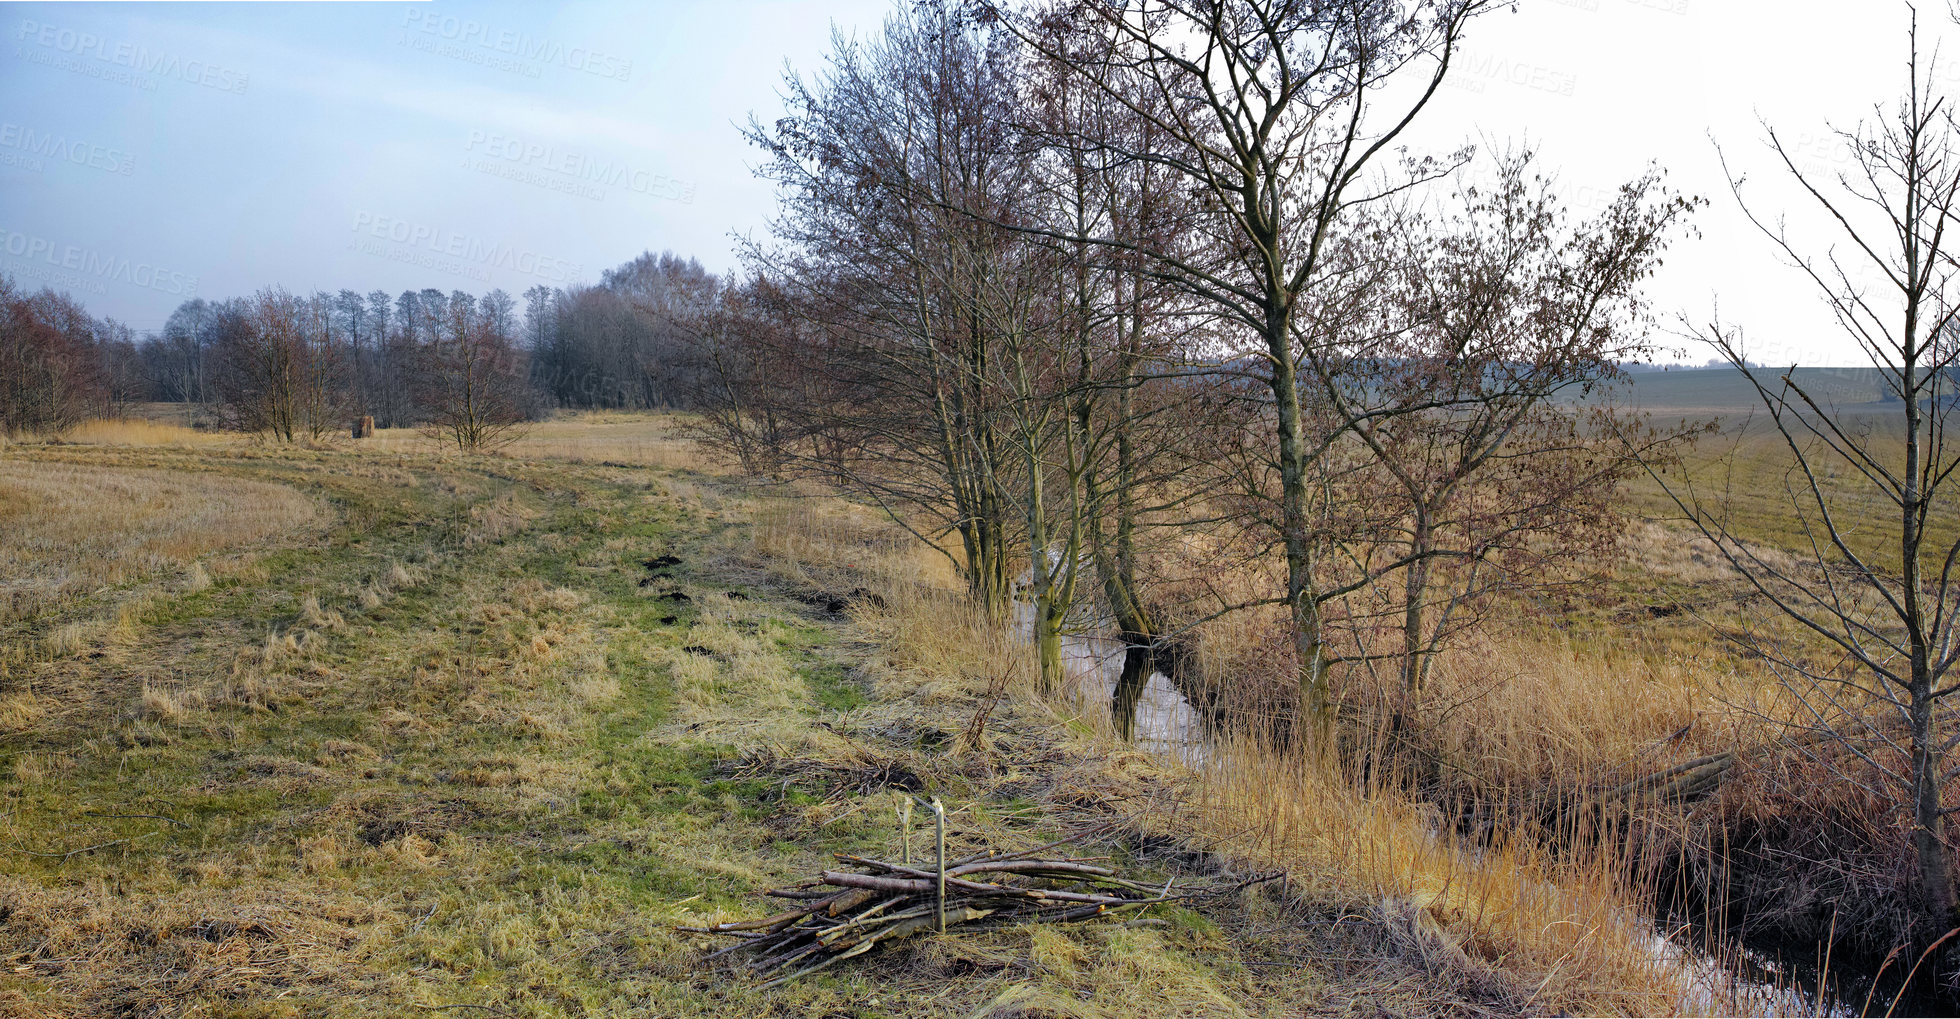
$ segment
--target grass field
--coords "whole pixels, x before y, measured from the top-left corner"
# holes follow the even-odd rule
[[[564,415],[526,426],[499,452],[516,458],[543,458],[583,464],[646,467],[691,467],[696,463],[686,440],[676,433],[671,415],[622,411]],[[417,429],[382,429],[374,436],[373,447],[394,452],[426,452],[441,446],[441,440]]]
[[[1621,395],[1631,404],[1659,415],[1722,416],[1748,412],[1760,406],[1760,397],[1739,370],[1722,367],[1716,368],[1631,372]],[[1792,380],[1826,405],[1850,409],[1882,406],[1882,381],[1878,371],[1871,368],[1799,368],[1790,373]],[[1759,376],[1767,384],[1774,385],[1787,369],[1774,367],[1760,370]]]
[[[1110,735],[1106,707],[1036,698],[1027,651],[970,610],[942,561],[871,511],[819,493],[749,489],[701,464],[666,416],[603,414],[548,421],[496,456],[457,457],[412,431],[297,449],[166,424],[96,425],[66,444],[17,444],[0,452],[0,554],[9,591],[36,592],[0,623],[8,652],[0,673],[0,1015],[395,1015],[448,1009],[518,1015],[1122,1016],[1736,1011],[1750,992],[1656,947],[1620,858],[1550,854],[1522,839],[1469,851],[1437,836],[1435,809],[1269,747],[1233,743],[1192,770],[1136,751]],[[1648,614],[1648,603],[1738,597],[1716,564],[1663,525],[1641,525],[1611,580],[1552,610],[1566,630],[1500,633],[1441,671],[1441,750],[1495,786],[1523,788],[1729,747],[1749,737],[1729,708],[1738,666],[1689,618]],[[701,960],[710,947],[672,927],[773,912],[756,893],[819,871],[835,852],[895,853],[900,790],[931,790],[955,806],[954,846],[1041,844],[1071,832],[1098,831],[1086,848],[1154,881],[1286,870],[1287,880],[1131,922],[929,938],[766,994]],[[1206,671],[1258,668],[1226,656]]]
[[[297,531],[315,521],[317,506],[288,485],[170,471],[110,468],[75,464],[0,461],[0,591],[0,624],[47,613],[61,601],[169,573],[181,574],[184,583],[196,583],[201,560],[209,554]]]
[[[1790,444],[1763,413],[1732,415],[1714,419],[1717,431],[1702,438],[1680,463],[1658,478],[1641,473],[1627,484],[1624,507],[1628,515],[1680,523],[1697,506],[1740,540],[1797,554],[1837,556],[1824,523],[1826,512],[1845,542],[1866,562],[1879,569],[1896,570],[1899,565],[1899,511],[1881,489],[1816,437],[1800,433],[1796,440],[1824,496],[1821,508]],[[1877,447],[1904,448],[1898,411],[1873,408],[1844,413],[1840,424],[1849,433],[1871,436]],[[1960,526],[1960,504],[1935,509],[1930,539],[1950,542]],[[1903,474],[1903,454],[1883,457],[1890,471]]]
[[[1030,698],[982,712],[988,679],[918,655],[917,606],[952,613],[942,576],[898,534],[834,500],[765,498],[681,465],[662,422],[607,419],[537,432],[508,457],[458,458],[405,442],[306,449],[101,432],[94,443],[11,446],[0,460],[0,489],[33,526],[9,533],[8,583],[65,592],[0,625],[12,654],[0,703],[0,1015],[398,1015],[486,1009],[508,1015],[1251,1015],[1508,1010],[1530,993],[1494,963],[1465,957],[1420,914],[1357,913],[1379,890],[1355,887],[1334,898],[1252,891],[1140,921],[935,939],[766,994],[701,962],[707,946],[671,928],[766,910],[754,893],[820,870],[831,852],[896,850],[895,787],[930,789],[955,804],[954,846],[1029,844],[1148,813],[1157,829],[1115,827],[1092,847],[1152,880],[1234,866],[1162,809],[1185,777]],[[868,585],[896,608],[837,616],[796,598]],[[78,511],[103,484],[121,486],[123,509]],[[1581,1001],[1588,988],[1563,981],[1546,1001]],[[939,643],[939,653],[968,662],[975,648]],[[644,561],[662,554],[682,562],[650,572]],[[671,465],[619,467],[635,455]]]

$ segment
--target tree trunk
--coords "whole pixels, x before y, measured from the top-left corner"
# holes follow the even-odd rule
[[[1112,694],[1112,717],[1122,738],[1127,741],[1135,738],[1135,718],[1136,708],[1150,677],[1155,671],[1155,650],[1147,644],[1131,643],[1126,648],[1123,666]]]
[[[1922,435],[1921,383],[1917,362],[1927,346],[1920,340],[1921,293],[1908,295],[1904,334],[1906,338],[1902,370],[1906,440],[1903,478],[1900,585],[1911,658],[1908,715],[1911,729],[1913,818],[1912,839],[1918,866],[1918,892],[1926,915],[1924,936],[1934,940],[1959,923],[1949,850],[1946,845],[1942,804],[1943,755],[1934,729],[1935,679],[1932,670],[1932,643],[1924,607],[1921,558],[1925,541],[1922,522],[1928,510],[1926,492],[1921,490]],[[1916,236],[1905,239],[1907,265],[1915,270],[1920,260]],[[1908,193],[1909,203],[1918,200],[1917,190]]]
[[[1036,606],[1035,621],[1040,668],[1040,690],[1045,695],[1053,695],[1062,691],[1064,678],[1061,648],[1060,617],[1056,612],[1050,595],[1043,595]]]
[[[1910,714],[1913,750],[1912,781],[1914,818],[1912,840],[1917,860],[1919,895],[1927,915],[1923,934],[1930,942],[1960,924],[1952,874],[1951,853],[1945,841],[1940,779],[1943,768],[1943,756],[1939,751],[1932,734],[1933,703],[1930,680],[1915,677]],[[1915,673],[1923,673],[1916,662]]]
[[[1156,627],[1144,608],[1135,577],[1136,472],[1134,444],[1131,429],[1134,411],[1133,392],[1143,320],[1140,306],[1134,309],[1128,342],[1119,355],[1121,367],[1116,392],[1115,424],[1114,529],[1113,542],[1106,538],[1099,515],[1088,520],[1088,540],[1104,595],[1125,650],[1124,666],[1111,698],[1112,719],[1124,740],[1133,738],[1135,705],[1154,667]],[[1091,507],[1104,505],[1105,496],[1099,467],[1092,462],[1085,471],[1085,500]],[[1080,426],[1086,440],[1090,426],[1085,408]]]
[[[1046,495],[1037,439],[1032,428],[1023,437],[1023,449],[1029,473],[1026,518],[1029,547],[1029,575],[1034,594],[1033,611],[1033,636],[1039,649],[1040,678],[1039,689],[1045,695],[1057,694],[1063,686],[1060,647],[1060,626],[1067,607],[1057,604],[1054,580],[1058,566],[1052,562],[1045,503]]]
[[[1332,719],[1331,695],[1318,598],[1313,575],[1314,562],[1309,514],[1310,496],[1302,412],[1284,302],[1276,298],[1268,317],[1266,338],[1272,363],[1271,388],[1274,394],[1281,475],[1281,526],[1287,566],[1287,599],[1297,662],[1298,737],[1306,744],[1324,744]]]
[[[1418,557],[1405,570],[1402,679],[1405,704],[1401,710],[1412,711],[1420,694],[1425,672],[1425,602],[1431,561],[1423,555],[1429,550],[1430,535],[1427,507],[1419,504],[1414,509],[1411,537],[1411,554]]]

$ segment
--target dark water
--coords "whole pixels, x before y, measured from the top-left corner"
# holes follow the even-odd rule
[[[1086,704],[1108,704],[1120,731],[1126,719],[1129,723],[1127,737],[1141,749],[1192,764],[1205,760],[1209,745],[1203,717],[1173,686],[1147,648],[1135,647],[1113,637],[1071,635],[1063,637],[1063,664],[1075,686],[1075,694]]]
[[[1802,1007],[1786,1009],[1783,1014],[1899,1017],[1960,1015],[1960,999],[1941,986],[1932,956],[1914,970],[1921,957],[1920,951],[1901,951],[1891,959],[1841,943],[1835,944],[1763,931],[1739,937],[1716,932],[1730,929],[1721,921],[1710,924],[1707,913],[1676,896],[1663,895],[1656,911],[1664,928],[1671,928],[1677,941],[1702,946],[1696,953],[1705,958],[1721,957],[1721,964],[1739,980],[1784,989],[1784,996]]]
[[[1687,1006],[1716,1014],[1857,1016],[1866,1014],[1902,1016],[1960,1016],[1960,1001],[1939,991],[1928,964],[1907,984],[1913,956],[1897,959],[1880,973],[1884,959],[1864,957],[1839,949],[1826,955],[1825,946],[1766,937],[1739,940],[1718,934],[1729,926],[1706,923],[1706,904],[1666,895],[1656,908],[1654,953],[1702,985]],[[1182,696],[1148,650],[1112,637],[1072,635],[1063,637],[1063,658],[1077,697],[1086,705],[1107,705],[1118,730],[1141,749],[1191,764],[1202,764],[1210,754],[1205,717]]]

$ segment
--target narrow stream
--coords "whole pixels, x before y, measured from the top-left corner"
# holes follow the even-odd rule
[[[1132,741],[1140,749],[1189,764],[1199,764],[1208,759],[1208,740],[1202,715],[1176,690],[1163,672],[1152,668],[1135,696]],[[1070,694],[1091,705],[1114,706],[1124,686],[1125,671],[1150,660],[1115,637],[1070,634],[1062,637],[1063,664],[1070,681]]]
[[[1818,1002],[1816,983],[1741,946],[1729,946],[1722,959],[1682,942],[1696,936],[1692,930],[1677,928],[1678,940],[1664,935],[1659,920],[1647,918],[1654,931],[1649,948],[1655,960],[1684,973],[1691,988],[1683,1009],[1713,1014],[1850,1016],[1860,1014],[1862,1002],[1849,1003],[1831,998]],[[1210,742],[1204,717],[1175,687],[1163,671],[1152,669],[1136,694],[1131,742],[1145,751],[1197,767],[1210,760]],[[1062,657],[1071,696],[1087,707],[1111,711],[1124,687],[1126,667],[1134,671],[1151,660],[1114,636],[1066,633],[1062,638]],[[1024,634],[1032,634],[1032,606],[1016,604],[1017,619]]]

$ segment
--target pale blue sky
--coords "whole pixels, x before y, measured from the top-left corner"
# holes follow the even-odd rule
[[[772,120],[784,59],[805,70],[819,66],[833,22],[848,32],[876,28],[888,0],[726,2],[428,3],[0,4],[0,268],[30,287],[52,282],[140,330],[158,327],[189,290],[216,299],[276,283],[292,289],[509,289],[586,280],[648,248],[692,254],[717,271],[733,265],[729,232],[762,229],[772,195],[747,169],[759,156],[736,131],[752,111]],[[1842,363],[1856,356],[1821,319],[1817,304],[1740,222],[1714,159],[1711,132],[1758,181],[1773,183],[1755,115],[1768,116],[1828,171],[1842,156],[1821,131],[1825,116],[1849,120],[1902,88],[1904,4],[1719,0],[1521,0],[1519,13],[1495,13],[1473,31],[1455,82],[1423,120],[1416,144],[1443,150],[1467,138],[1532,141],[1581,210],[1656,158],[1678,186],[1714,198],[1697,242],[1682,245],[1651,289],[1659,307],[1705,315],[1718,295],[1724,316],[1747,324],[1766,360]],[[1933,67],[1940,85],[1960,90],[1960,47]],[[1927,10],[1929,41],[1951,33]],[[1762,195],[1773,209],[1790,199],[1787,188]]]
[[[507,288],[585,280],[649,247],[694,254],[716,270],[731,265],[729,231],[760,228],[771,192],[746,169],[758,156],[736,133],[751,109],[772,115],[784,58],[806,67],[820,60],[831,26],[875,25],[887,9],[884,0],[814,4],[776,2],[583,4],[6,4],[0,16],[0,268],[35,286],[68,272],[91,281],[73,290],[92,308],[144,329],[160,325],[194,278],[198,295],[224,298],[273,282],[295,289]],[[134,66],[152,68],[135,83],[114,79]]]

